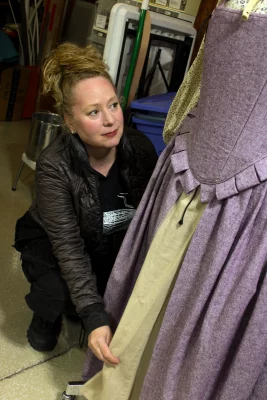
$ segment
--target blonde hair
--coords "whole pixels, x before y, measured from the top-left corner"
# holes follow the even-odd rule
[[[89,45],[83,48],[68,42],[61,44],[45,59],[42,70],[43,76],[43,94],[51,93],[56,102],[55,106],[63,119],[65,114],[72,120],[72,107],[73,103],[72,88],[80,81],[84,79],[101,76],[105,78],[113,84],[112,80],[109,74],[107,65],[103,62],[102,57],[95,47],[91,45]]]

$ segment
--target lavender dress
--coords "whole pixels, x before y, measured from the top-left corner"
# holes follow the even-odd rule
[[[175,138],[162,154],[149,185],[127,234],[109,281],[105,297],[107,307],[115,323],[119,322],[156,231],[170,209],[183,192],[189,193],[199,187],[201,194],[201,201],[207,205],[193,236],[169,300],[139,398],[145,400],[267,400],[267,157],[267,15],[251,14],[248,21],[241,21],[241,12],[222,7],[217,7],[210,21],[205,48],[202,86],[198,108],[188,116]],[[89,353],[84,368],[84,377],[89,380],[102,366]]]

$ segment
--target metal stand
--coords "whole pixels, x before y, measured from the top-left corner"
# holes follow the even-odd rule
[[[12,187],[12,191],[16,191],[17,184],[21,174],[24,166],[26,164],[22,161],[18,172],[15,179],[14,183]]]
[[[62,400],[74,400],[76,396],[76,395],[80,395],[80,390],[84,383],[83,381],[71,381],[73,382],[69,382],[66,390],[62,395]]]
[[[22,156],[22,161],[19,169],[15,179],[14,183],[12,187],[12,191],[16,191],[17,184],[23,169],[25,164],[31,168],[31,169],[35,171],[36,167],[36,162],[35,162],[31,160],[27,157],[26,153],[23,153]]]
[[[76,396],[71,395],[67,395],[65,391],[62,395],[62,400],[75,400],[75,398]]]

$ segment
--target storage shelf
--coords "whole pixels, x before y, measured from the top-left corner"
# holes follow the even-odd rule
[[[93,25],[93,30],[99,31],[99,32],[107,34],[108,32],[108,30],[104,29],[94,26]]]
[[[183,20],[192,24],[194,24],[195,18],[196,17],[187,14],[182,10],[172,8],[158,4],[154,3],[149,3],[148,9],[151,11],[166,15],[167,16]],[[142,2],[141,0],[120,0],[121,3],[123,3],[135,6],[139,8],[141,8]]]

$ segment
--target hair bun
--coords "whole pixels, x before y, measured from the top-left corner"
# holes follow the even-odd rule
[[[43,73],[43,93],[48,93],[50,92],[56,101],[56,106],[60,107],[67,96],[63,93],[67,93],[66,88],[70,88],[80,80],[92,77],[102,76],[109,80],[112,84],[112,80],[108,72],[108,67],[103,61],[101,55],[95,47],[91,45],[87,45],[86,47],[80,47],[72,43],[66,42],[61,44],[55,49],[53,50],[49,56],[45,58],[42,71]]]

